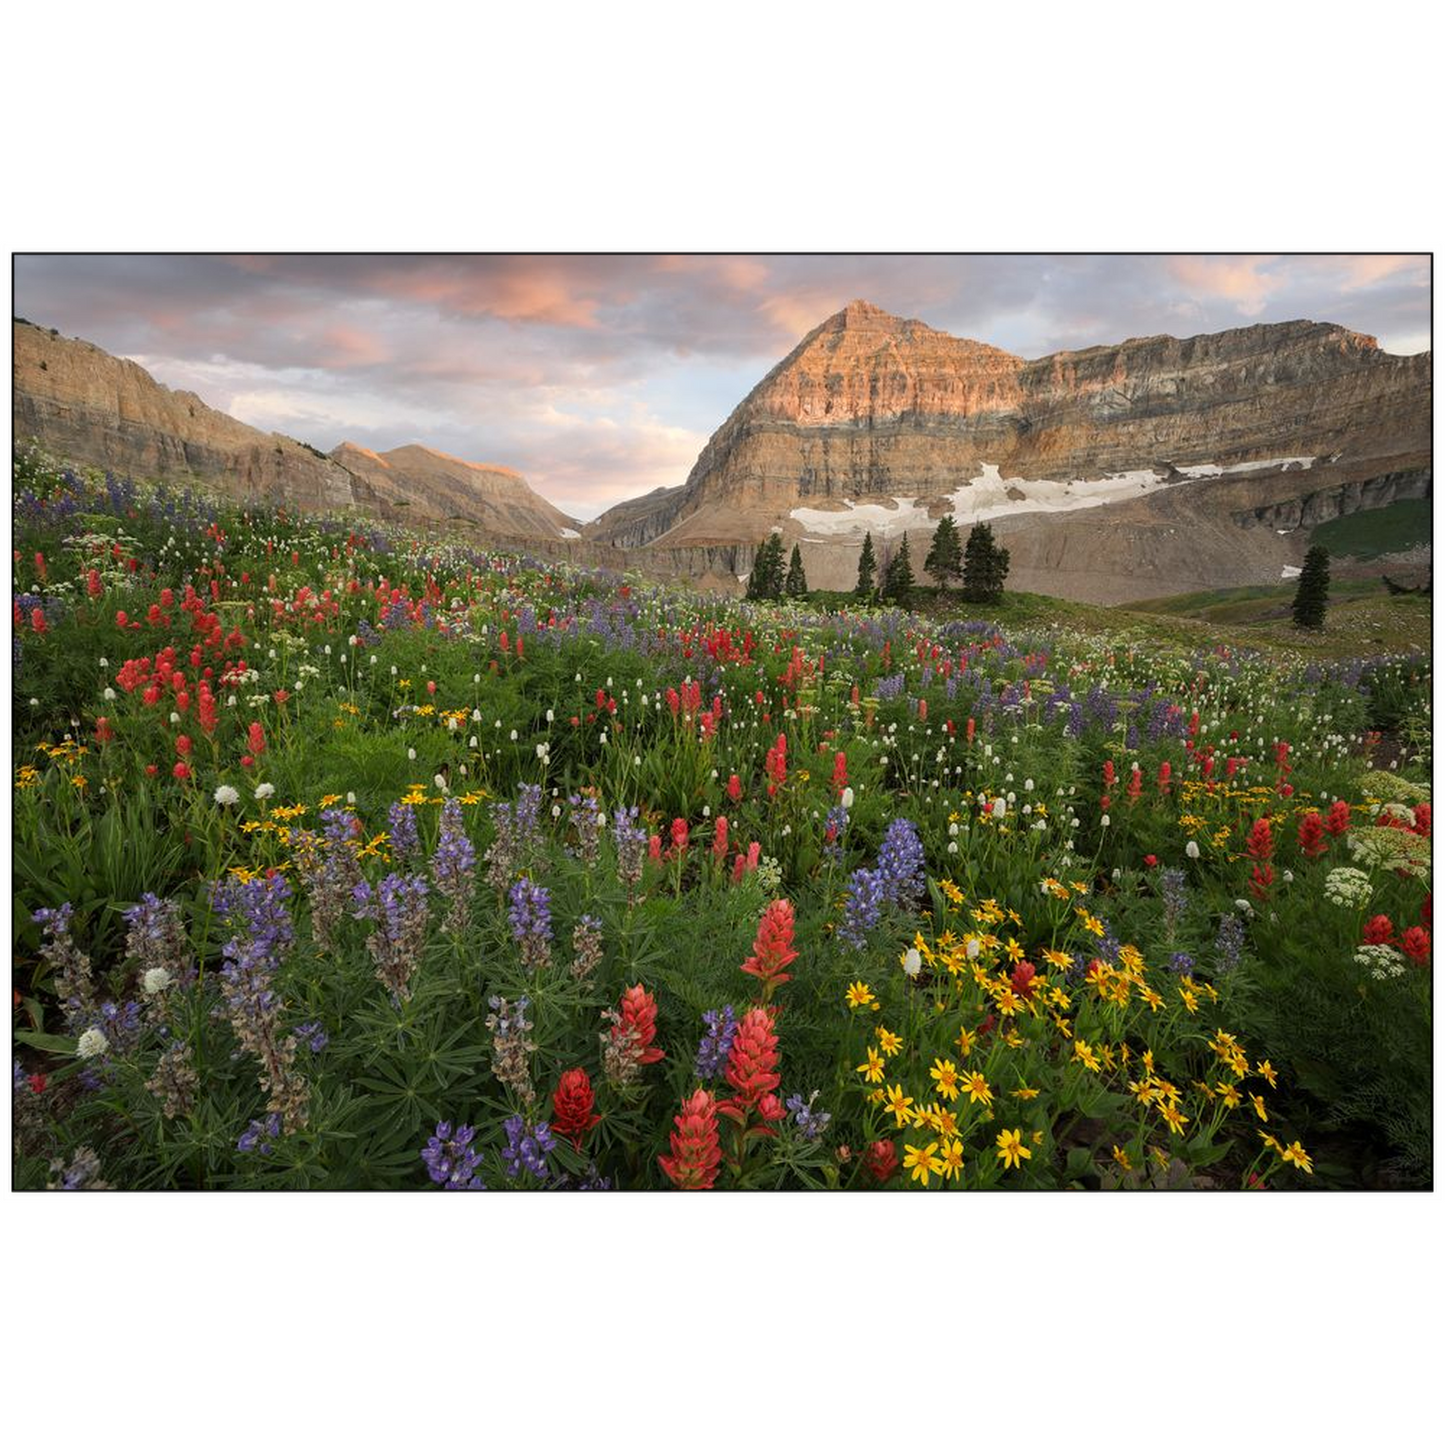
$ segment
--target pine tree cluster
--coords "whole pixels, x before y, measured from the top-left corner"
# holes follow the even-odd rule
[[[775,600],[782,597],[803,598],[809,593],[799,546],[795,544],[785,571],[783,560],[783,545],[781,535],[775,532],[757,549],[747,583],[746,596],[752,600]]]
[[[962,594],[965,599],[974,602],[993,602],[1001,599],[1009,567],[1009,551],[996,545],[991,526],[985,523],[977,523],[971,530],[964,550]]]

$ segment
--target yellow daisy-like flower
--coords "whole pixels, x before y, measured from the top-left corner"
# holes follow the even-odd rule
[[[927,1186],[932,1176],[943,1171],[943,1162],[938,1156],[938,1145],[935,1141],[921,1148],[916,1146],[905,1146],[903,1166],[915,1181],[920,1182]]]
[[[1300,1141],[1296,1140],[1289,1147],[1279,1151],[1279,1156],[1282,1161],[1293,1163],[1295,1167],[1303,1170],[1307,1173],[1313,1174],[1312,1163],[1310,1157],[1305,1151]]]
[[[1008,938],[1005,947],[1005,952],[1010,962],[1015,963],[1023,961],[1025,956],[1025,951],[1015,938]]]
[[[1116,1145],[1112,1149],[1113,1158],[1120,1168],[1127,1172],[1132,1170],[1134,1166],[1126,1150]]]
[[[997,1134],[996,1143],[998,1155],[1006,1170],[1011,1167],[1021,1168],[1021,1160],[1031,1157],[1032,1151],[1021,1143],[1021,1129],[1002,1130]]]
[[[1216,1085],[1214,1090],[1224,1103],[1226,1108],[1232,1110],[1240,1106],[1242,1099],[1238,1091],[1232,1083],[1223,1082]]]
[[[1103,922],[1088,911],[1081,907],[1076,907],[1075,912],[1085,930],[1099,937],[1103,937],[1104,929]]]
[[[1269,1060],[1265,1059],[1256,1064],[1256,1071],[1274,1088],[1277,1083],[1277,1075]]]
[[[963,1145],[960,1139],[952,1138],[943,1141],[940,1159],[941,1172],[947,1180],[953,1180],[961,1175],[963,1166]]]
[[[984,1075],[980,1072],[974,1071],[960,1076],[960,1085],[970,1101],[986,1106],[993,1102],[993,1095]]]
[[[1074,1047],[1074,1058],[1090,1072],[1099,1073],[1101,1069],[1101,1064],[1090,1045],[1082,1040],[1075,1040]]]
[[[861,981],[856,981],[846,989],[845,998],[850,1009],[865,1008],[878,1009],[878,1004],[869,987]]]
[[[1251,1093],[1250,1098],[1256,1112],[1262,1122],[1269,1123],[1269,1118],[1262,1097],[1256,1093]]]
[[[1039,1096],[1040,1091],[1036,1088],[1025,1086],[1019,1088],[1011,1091],[1011,1096],[1023,1100],[1030,1100]]]
[[[1158,1106],[1161,1114],[1167,1122],[1172,1133],[1184,1134],[1184,1125],[1189,1122],[1189,1117],[1182,1114],[1172,1099],[1167,1101],[1161,1101]]]
[[[947,878],[939,881],[940,890],[948,901],[955,906],[961,905],[963,901],[963,894],[956,884]]]
[[[913,1118],[912,1097],[904,1094],[901,1085],[896,1084],[889,1087],[884,1107],[886,1112],[893,1114],[896,1127],[905,1127]]]
[[[1072,966],[1072,956],[1066,952],[1051,948],[1044,948],[1041,955],[1045,962],[1055,968],[1066,969]]]
[[[876,1031],[880,1046],[885,1056],[890,1058],[896,1056],[901,1049],[903,1041],[901,1037],[891,1032],[880,1025]]]
[[[863,1074],[866,1082],[871,1083],[877,1083],[882,1081],[884,1072],[884,1062],[875,1049],[869,1047],[867,1052],[868,1056],[866,1062],[855,1067],[855,1071]]]
[[[935,1090],[945,1101],[951,1101],[958,1097],[958,1067],[951,1061],[936,1057],[929,1076],[935,1081]]]
[[[970,1053],[977,1036],[965,1026],[960,1028],[956,1044],[962,1056],[967,1057]]]

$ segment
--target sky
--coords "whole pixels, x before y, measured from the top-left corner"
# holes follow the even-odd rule
[[[1159,333],[1186,336],[1264,322],[1304,319],[1333,322],[1376,337],[1387,351],[1410,354],[1430,348],[1430,259],[1424,255],[1237,255],[773,256],[16,255],[13,313],[136,361],[167,386],[186,389],[250,425],[290,435],[328,452],[344,439],[380,452],[416,441],[469,460],[512,467],[565,512],[585,519],[628,497],[683,482],[703,445],[754,384],[812,328],[855,298],[1028,358]]]

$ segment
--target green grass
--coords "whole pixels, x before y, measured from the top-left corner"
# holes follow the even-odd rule
[[[1431,542],[1431,499],[1398,500],[1383,508],[1358,512],[1333,519],[1314,528],[1311,534],[1310,543],[1325,546],[1335,556],[1349,556],[1366,559],[1406,550]]]

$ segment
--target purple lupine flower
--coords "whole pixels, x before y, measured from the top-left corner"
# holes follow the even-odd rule
[[[389,990],[395,1007],[410,998],[409,980],[418,963],[428,924],[427,883],[420,875],[400,875],[393,873],[382,880],[375,890],[364,881],[354,889],[355,917],[370,919],[375,925],[367,946],[377,964],[376,976]]]
[[[1214,949],[1217,973],[1224,974],[1232,971],[1238,967],[1245,938],[1244,924],[1237,914],[1232,913],[1222,916],[1214,944]]]
[[[1193,957],[1186,952],[1176,951],[1171,956],[1168,966],[1170,972],[1180,976],[1191,977],[1195,966]]]
[[[295,1036],[299,1043],[307,1045],[313,1054],[318,1053],[327,1047],[329,1039],[320,1023],[313,1021],[299,1026],[295,1031]]]
[[[731,1005],[726,1005],[720,1010],[709,1010],[703,1014],[703,1021],[709,1028],[700,1043],[695,1064],[695,1074],[701,1080],[711,1080],[720,1077],[726,1066],[738,1025]]]
[[[91,960],[77,946],[70,934],[73,906],[67,902],[57,909],[40,909],[32,914],[32,920],[42,927],[45,937],[39,952],[51,965],[67,1025],[74,1031],[82,1031],[86,1027],[94,1006],[94,989]]]
[[[524,965],[533,970],[550,964],[550,946],[552,931],[549,890],[524,877],[518,880],[509,891],[509,918],[514,938],[520,944]]]
[[[793,1123],[803,1138],[809,1142],[814,1142],[823,1134],[831,1120],[831,1115],[823,1111],[815,1111],[812,1107],[818,1096],[819,1091],[814,1089],[805,1103],[800,1094],[791,1095],[785,1102]]]
[[[123,914],[128,927],[126,958],[143,975],[154,969],[164,969],[172,984],[183,985],[194,981],[195,969],[182,923],[179,904],[174,900],[163,901],[151,893],[144,893],[139,903]]]
[[[572,933],[573,959],[570,976],[578,980],[588,977],[601,961],[603,950],[601,920],[594,916],[585,914],[578,919]]]
[[[506,1162],[508,1176],[516,1179],[523,1167],[538,1180],[547,1178],[546,1156],[556,1145],[548,1124],[544,1123],[529,1127],[521,1115],[513,1115],[503,1123],[508,1143],[501,1151],[501,1157]]]
[[[635,805],[627,809],[619,808],[614,811],[612,831],[613,842],[617,854],[619,880],[631,890],[642,878],[647,846],[647,835],[645,830],[637,824],[638,809]]]
[[[445,926],[454,933],[464,932],[469,921],[471,909],[472,876],[475,865],[475,850],[465,830],[460,803],[452,797],[443,805],[438,842],[432,858],[432,870],[437,889],[451,904]]]
[[[824,825],[824,852],[832,860],[841,861],[843,854],[841,839],[849,824],[849,810],[840,803],[834,805],[827,814]]]
[[[605,826],[605,817],[597,799],[589,794],[570,796],[568,800],[571,811],[571,822],[577,837],[578,851],[585,864],[592,867],[597,862],[602,831]]]
[[[1163,900],[1166,932],[1171,941],[1176,927],[1184,913],[1188,902],[1188,893],[1184,871],[1179,869],[1166,869],[1160,874],[1159,881],[1160,894]]]
[[[844,907],[844,921],[838,930],[838,937],[855,949],[862,950],[868,934],[877,923],[885,896],[882,880],[875,871],[860,868],[851,875]]]
[[[248,1127],[239,1138],[236,1147],[238,1152],[247,1153],[254,1151],[262,1155],[268,1155],[272,1152],[269,1140],[279,1136],[282,1122],[281,1115],[276,1112],[270,1112],[263,1121],[252,1119]]]
[[[404,862],[412,854],[419,850],[419,834],[415,809],[411,805],[401,802],[391,804],[388,813],[388,828],[392,854],[397,861]]]
[[[485,1190],[485,1184],[475,1176],[475,1170],[482,1161],[482,1155],[470,1147],[475,1135],[475,1128],[465,1125],[454,1128],[450,1120],[438,1123],[421,1156],[427,1166],[430,1179],[448,1190]]]
[[[924,849],[915,826],[910,820],[899,818],[888,825],[878,857],[877,872],[884,896],[888,901],[906,906],[915,903],[924,891]]]

